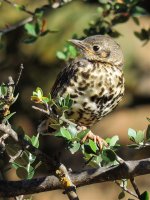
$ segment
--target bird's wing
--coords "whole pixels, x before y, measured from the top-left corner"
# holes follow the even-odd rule
[[[80,59],[80,60],[77,59],[75,60],[70,63],[59,73],[55,82],[52,88],[51,92],[52,98],[56,98],[56,97],[58,93],[62,93],[64,87],[65,88],[68,84],[69,86],[70,81],[74,75],[75,75],[78,68],[79,67],[84,64],[84,59]]]

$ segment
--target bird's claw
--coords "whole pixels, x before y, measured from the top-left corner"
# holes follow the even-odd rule
[[[108,145],[105,140],[100,137],[101,136],[96,135],[91,131],[89,131],[84,137],[81,141],[83,143],[88,139],[90,139],[94,141],[98,146],[101,151],[103,147],[104,146],[108,146]],[[82,127],[82,130],[86,130],[86,127]]]

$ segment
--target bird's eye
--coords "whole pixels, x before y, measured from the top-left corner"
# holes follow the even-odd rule
[[[96,53],[99,49],[99,46],[98,45],[94,45],[93,48],[93,49]]]

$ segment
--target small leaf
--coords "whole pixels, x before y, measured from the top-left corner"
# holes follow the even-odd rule
[[[3,121],[4,125],[16,112],[12,112],[14,113],[11,113],[4,118]]]
[[[78,131],[77,130],[75,126],[71,124],[70,124],[67,129],[70,133],[72,136],[73,137],[75,137],[76,136]]]
[[[80,146],[80,143],[75,142],[71,144],[71,147],[69,147],[70,152],[73,154],[77,152],[80,148],[81,144]]]
[[[25,29],[29,35],[36,37],[37,37],[36,29],[35,25],[30,23],[26,23],[24,27],[25,27]]]
[[[115,152],[110,149],[104,149],[102,152],[102,159],[106,161],[107,162],[112,162],[116,160],[116,156]]]
[[[38,98],[40,97],[35,96],[31,96],[31,101],[33,101],[35,103],[43,103],[40,101],[42,100]]]
[[[34,136],[34,134],[31,139],[32,145],[37,148],[39,147],[39,134],[36,135],[38,136]]]
[[[71,140],[72,139],[71,135],[68,130],[64,128],[60,128],[60,131],[55,134],[55,136],[66,138],[67,140]]]
[[[75,47],[71,45],[69,45],[68,48],[69,52],[71,57],[74,58],[77,56],[77,51]]]
[[[144,132],[142,131],[138,131],[136,136],[135,141],[136,143],[140,143],[144,141]]]
[[[99,148],[98,149],[97,145],[93,140],[89,139],[89,145],[93,152],[96,153],[96,152]]]
[[[28,177],[28,173],[25,167],[20,167],[16,169],[16,173],[19,178],[22,179],[26,179]]]
[[[32,36],[30,37],[29,37],[23,40],[24,43],[29,44],[35,42],[38,38],[39,37]]]
[[[42,101],[45,103],[49,103],[49,101],[50,101],[48,97],[42,97]]]
[[[140,23],[139,19],[137,17],[133,16],[132,17],[132,18],[136,25],[139,25]]]
[[[3,83],[0,87],[0,97],[1,95],[6,96],[7,95],[8,87],[4,84]]]
[[[129,138],[131,141],[135,141],[136,135],[136,131],[134,129],[130,128],[128,130],[128,134]]]
[[[149,193],[146,191],[144,192],[140,195],[140,200],[149,200]]]
[[[32,179],[35,173],[35,172],[34,168],[30,165],[28,167],[27,165],[27,169],[26,167],[27,171],[28,175],[27,174],[27,179]]]
[[[123,191],[118,195],[118,199],[123,199],[125,196],[125,192]]]
[[[36,88],[37,96],[40,98],[44,97],[43,96],[43,92],[41,88],[39,87]]]
[[[114,135],[111,139],[110,138],[109,145],[113,147],[114,146],[116,145],[117,141],[119,141],[119,137],[117,135],[115,137]]]
[[[15,7],[19,10],[24,11],[25,10],[25,6],[24,5],[14,4]]]
[[[146,10],[143,8],[139,6],[134,6],[132,10],[131,11],[132,15],[136,16],[145,15],[147,14]]]
[[[59,51],[58,50],[56,54],[57,58],[58,58],[62,60],[66,60],[67,57],[66,56],[63,52]]]
[[[87,134],[87,133],[91,130],[87,129],[85,130],[84,130],[78,133],[77,136],[78,138],[82,140]]]

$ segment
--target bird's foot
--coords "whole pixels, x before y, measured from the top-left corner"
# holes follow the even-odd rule
[[[96,135],[90,130],[84,137],[81,141],[83,143],[88,139],[90,139],[94,141],[98,146],[101,151],[103,147],[104,146],[108,146],[108,145],[105,140],[100,137],[101,136]],[[81,130],[85,130],[88,129],[84,126],[80,127],[83,129]]]

